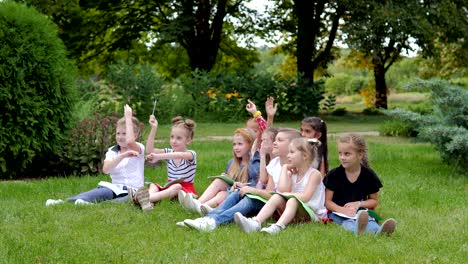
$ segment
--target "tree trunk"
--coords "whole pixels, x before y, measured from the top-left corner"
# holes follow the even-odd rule
[[[374,73],[375,85],[376,94],[375,95],[375,107],[378,108],[382,108],[387,109],[387,93],[388,91],[385,79],[385,74],[386,72],[383,60],[377,55],[376,54],[373,58]]]
[[[297,21],[297,34],[296,47],[297,51],[296,55],[297,59],[297,72],[305,79],[303,80],[312,83],[314,79],[314,70],[312,62],[316,52],[315,41],[318,31],[319,25],[316,25],[315,17],[317,12],[315,5],[314,5],[316,1],[304,0],[295,0],[294,11],[296,13]],[[320,6],[323,8],[323,2]]]
[[[192,70],[196,70],[197,69],[205,71],[210,71],[215,64],[221,40],[222,28],[226,14],[226,10],[227,0],[219,0],[216,6],[216,12],[211,23],[210,22],[210,18],[212,14],[212,6],[209,0],[198,0],[197,10],[195,16],[196,22],[195,27],[195,31],[191,38],[188,39],[187,51],[189,59],[189,63]]]

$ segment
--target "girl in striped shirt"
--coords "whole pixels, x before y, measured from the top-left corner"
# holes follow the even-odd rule
[[[170,136],[170,142],[171,148],[157,149],[153,147],[158,124],[154,115],[151,115],[149,121],[151,128],[146,145],[147,153],[147,159],[150,163],[154,163],[160,160],[166,160],[168,176],[168,182],[173,184],[169,184],[167,188],[155,183],[151,183],[148,188],[142,188],[138,190],[134,196],[134,200],[135,204],[139,204],[143,211],[149,211],[153,209],[154,203],[163,199],[172,198],[176,197],[179,191],[182,190],[187,193],[197,194],[193,185],[196,171],[196,155],[195,151],[186,148],[192,142],[194,133],[195,123],[193,120],[183,118],[179,116],[172,119],[172,126]]]

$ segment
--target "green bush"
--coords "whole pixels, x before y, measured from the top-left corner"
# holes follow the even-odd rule
[[[109,66],[106,80],[113,92],[113,96],[118,96],[120,100],[116,100],[116,103],[122,103],[122,105],[117,105],[118,111],[116,112],[121,112],[120,109],[123,109],[123,105],[128,103],[134,111],[136,116],[141,120],[146,120],[152,112],[154,102],[159,96],[163,82],[152,66],[148,65],[134,64],[121,62]]]
[[[108,148],[116,144],[115,135],[116,123],[121,116],[114,114],[103,117],[99,114],[96,114],[90,118],[86,118],[79,122],[77,126],[73,128],[68,139],[64,144],[62,153],[59,158],[60,161],[55,166],[56,173],[79,175],[84,175],[102,173],[102,162],[105,158],[105,154]],[[142,122],[140,125],[140,131],[144,131]]]
[[[305,115],[312,115],[318,113],[319,109],[319,103],[323,96],[323,83],[319,82],[308,84],[295,78],[285,79],[281,79],[269,74],[258,74],[248,73],[243,75],[215,74],[196,71],[190,76],[181,77],[178,81],[187,94],[191,95],[193,100],[188,102],[193,108],[192,117],[197,120],[212,121],[236,121],[245,119],[250,116],[245,109],[246,100],[250,99],[256,103],[259,110],[263,112],[265,99],[269,96],[274,97],[279,109],[276,119],[281,120],[287,118],[301,118]]]
[[[342,116],[346,114],[347,112],[346,108],[344,107],[339,107],[335,109],[334,109],[331,114],[335,116]]]
[[[401,109],[397,109],[383,112],[389,115],[395,117],[403,121],[415,131],[417,131],[418,137],[433,144],[441,154],[441,156],[445,161],[464,167],[468,167],[468,103],[468,91],[460,87],[452,85],[446,81],[438,80],[420,81],[413,84],[417,90],[422,88],[431,90],[431,102],[433,109],[430,114],[421,114]]]
[[[325,92],[333,93],[339,95],[352,95],[358,93],[362,89],[368,86],[369,81],[367,77],[358,75],[358,76],[353,75],[346,73],[338,73],[325,80]]]
[[[48,167],[41,162],[55,156],[60,152],[61,142],[66,137],[66,133],[73,124],[73,108],[76,91],[75,87],[76,69],[66,57],[65,47],[57,35],[57,27],[34,9],[18,3],[8,1],[0,3],[0,110],[2,117],[0,128],[0,178],[14,178],[28,167]]]
[[[411,137],[416,136],[416,131],[414,131],[412,127],[406,123],[400,120],[387,120],[380,126],[379,131],[380,135],[387,136],[396,136]]]

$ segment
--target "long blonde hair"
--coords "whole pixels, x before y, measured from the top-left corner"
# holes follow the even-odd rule
[[[233,161],[227,172],[227,173],[233,180],[244,183],[247,182],[249,177],[248,172],[248,165],[242,167],[242,158],[236,157],[236,156],[233,150]],[[239,128],[234,131],[234,136],[239,135],[242,137],[249,146],[250,150],[254,142],[256,138],[256,134],[255,133],[252,129],[246,128]],[[250,160],[251,156],[249,159],[249,163],[251,161]]]

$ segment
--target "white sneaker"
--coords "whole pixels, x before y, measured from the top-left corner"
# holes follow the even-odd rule
[[[176,223],[177,226],[186,227],[188,227],[185,223],[184,221],[180,221]]]
[[[268,227],[264,228],[261,229],[261,232],[265,232],[271,234],[271,235],[276,234],[285,229],[285,226],[281,224],[278,224],[274,223],[276,224],[272,224]]]
[[[74,204],[77,205],[88,205],[92,204],[91,202],[87,202],[87,201],[81,199],[77,199]]]
[[[247,218],[240,213],[241,212],[236,212],[234,215],[234,220],[236,224],[242,231],[246,233],[257,232],[260,230],[261,226],[261,224],[253,218]]]
[[[48,199],[45,204],[46,207],[49,207],[50,206],[64,203],[64,201],[60,199],[55,200],[53,199]]]
[[[200,214],[201,216],[201,212],[200,209],[201,203],[196,199],[194,199],[190,196],[186,196],[186,198],[188,198],[187,204],[186,208],[192,211],[194,211]]]
[[[178,200],[181,205],[184,205],[185,200],[185,196],[188,194],[182,190],[179,190],[178,193]]]
[[[204,216],[208,214],[209,213],[215,209],[206,204],[201,204],[200,207],[200,212],[202,216]]]
[[[199,218],[192,220],[193,219],[188,219],[184,220],[185,225],[192,228],[196,229],[200,231],[207,232],[214,230],[216,227],[216,223],[214,219],[212,218],[206,217],[202,217],[204,218]]]

